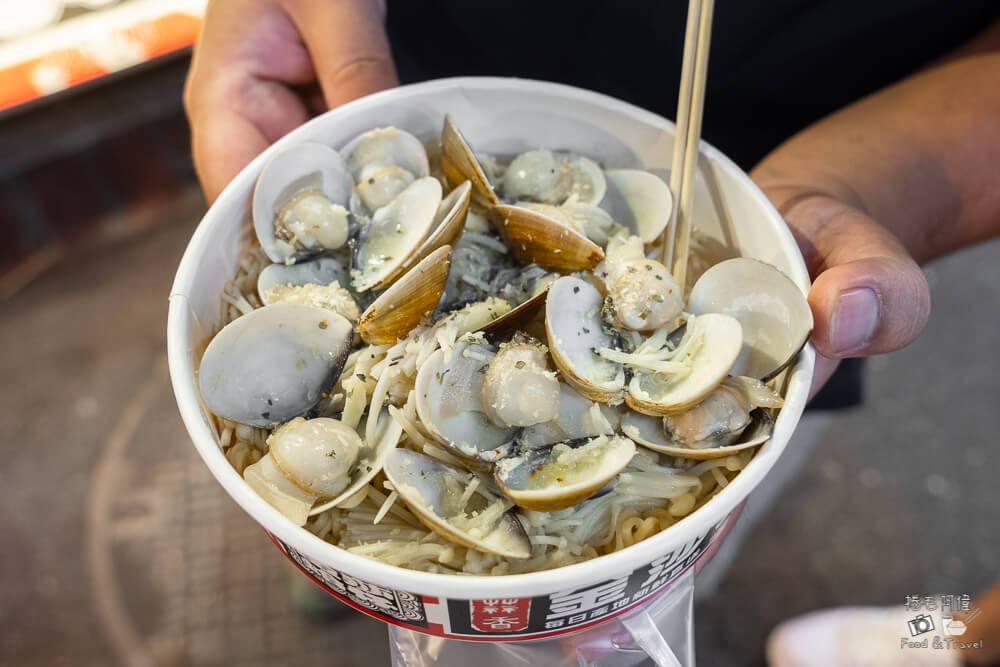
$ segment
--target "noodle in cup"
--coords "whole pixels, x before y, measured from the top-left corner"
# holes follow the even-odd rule
[[[345,551],[293,523],[251,489],[223,453],[215,421],[200,400],[196,372],[205,344],[222,323],[221,295],[226,282],[234,277],[245,245],[253,185],[264,164],[276,153],[303,142],[316,142],[338,149],[360,133],[377,127],[396,126],[425,141],[438,137],[447,112],[477,151],[510,155],[540,147],[565,150],[597,160],[606,168],[643,168],[663,175],[672,155],[674,125],[659,116],[608,96],[559,84],[503,78],[451,78],[395,88],[360,99],[315,118],[271,146],[236,177],[207,212],[186,248],[169,298],[168,351],[171,378],[181,415],[196,449],[220,484],[264,529],[278,548],[317,584],[351,606],[378,619],[424,633],[455,639],[495,641],[528,640],[574,631],[611,618],[664,591],[680,574],[716,550],[729,518],[771,468],[790,439],[805,404],[813,373],[814,351],[809,344],[777,379],[785,399],[772,435],[741,472],[705,504],[670,527],[631,546],[597,558],[541,572],[492,576],[430,573],[397,567]],[[693,226],[717,260],[740,255],[773,264],[805,292],[809,289],[808,274],[796,243],[780,215],[747,175],[716,149],[701,141]]]

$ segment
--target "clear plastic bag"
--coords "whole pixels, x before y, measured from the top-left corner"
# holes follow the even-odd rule
[[[388,631],[393,667],[466,667],[471,664],[480,667],[534,666],[571,667],[635,667],[641,665],[655,665],[659,667],[690,667],[695,664],[693,629],[694,568],[690,568],[664,591],[647,604],[595,626],[576,632],[538,640],[511,642],[475,642],[446,639],[390,625]]]

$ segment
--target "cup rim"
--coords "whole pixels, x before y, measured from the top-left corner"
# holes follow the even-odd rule
[[[599,107],[615,114],[672,132],[673,122],[624,101],[603,94],[563,84],[506,77],[453,77],[396,87],[364,97],[322,114],[284,136],[255,158],[230,182],[202,218],[182,256],[169,299],[167,330],[168,364],[176,401],[189,436],[206,465],[228,494],[266,531],[297,550],[316,556],[354,576],[415,593],[459,599],[476,599],[499,595],[540,595],[599,581],[643,566],[724,520],[766,475],[789,441],[806,401],[813,372],[815,353],[808,343],[802,351],[790,377],[785,407],[778,419],[774,437],[761,449],[747,467],[711,500],[669,528],[630,547],[603,556],[549,570],[521,574],[493,575],[442,574],[411,570],[354,554],[323,540],[290,521],[255,493],[226,459],[203,414],[188,339],[193,315],[187,300],[200,259],[206,255],[211,229],[233,223],[229,212],[243,209],[245,202],[238,201],[237,193],[254,180],[265,162],[277,152],[297,142],[316,124],[335,124],[339,118],[368,109],[454,89],[476,91],[544,94]],[[791,232],[773,205],[742,170],[720,151],[703,140],[699,143],[699,153],[724,170],[736,172],[760,207],[769,213],[774,230],[786,247],[785,254],[794,266],[792,278],[803,290],[808,290],[808,272]]]

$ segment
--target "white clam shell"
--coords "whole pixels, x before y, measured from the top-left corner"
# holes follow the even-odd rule
[[[343,158],[334,150],[321,144],[307,142],[295,145],[277,154],[264,165],[255,185],[252,204],[252,215],[257,236],[263,250],[273,262],[290,263],[303,259],[316,252],[298,250],[275,237],[275,218],[288,202],[300,193],[311,190],[318,190],[331,202],[347,208],[354,185],[347,171]]]
[[[399,270],[421,246],[431,229],[442,199],[441,185],[436,179],[429,177],[419,179],[407,187],[386,206],[376,211],[366,237],[359,243],[352,272],[352,286],[359,292],[386,287]]]
[[[659,415],[682,411],[697,404],[726,378],[742,347],[743,329],[738,320],[726,315],[711,313],[698,317],[699,325],[704,332],[701,346],[691,359],[691,368],[688,373],[676,379],[663,380],[658,373],[636,371],[629,383],[626,400],[632,409],[648,414]],[[687,326],[692,327],[690,320]]]
[[[605,172],[607,187],[599,206],[607,211],[616,222],[628,228],[630,232],[640,237],[644,243],[651,243],[659,237],[669,221],[673,203],[673,196],[668,186],[661,178],[647,171],[632,169],[610,169]]]
[[[751,258],[734,258],[719,263],[706,270],[692,288],[688,304],[689,311],[695,314],[722,313],[732,316],[743,324],[744,337],[742,349],[730,373],[767,380],[773,377],[795,357],[807,341],[813,327],[813,317],[806,297],[795,283],[774,266]]]
[[[430,175],[428,156],[422,142],[410,133],[395,127],[384,127],[365,132],[351,140],[339,152],[344,158],[348,172],[359,186],[373,174],[388,167],[398,167],[412,174],[414,178],[424,178]]]

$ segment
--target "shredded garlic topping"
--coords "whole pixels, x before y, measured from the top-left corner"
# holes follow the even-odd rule
[[[704,338],[704,330],[696,316],[684,315],[687,322],[687,328],[678,346],[674,349],[667,340],[672,330],[668,325],[658,329],[630,353],[603,347],[597,350],[598,355],[610,361],[627,365],[638,370],[673,376],[684,375],[690,372],[693,358],[700,349]]]

